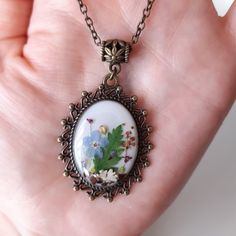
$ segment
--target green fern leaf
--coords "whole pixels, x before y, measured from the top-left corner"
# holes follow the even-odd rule
[[[95,157],[94,161],[95,171],[98,172],[101,170],[105,170],[114,169],[114,166],[117,165],[122,158],[121,154],[123,153],[124,149],[122,148],[123,138],[123,129],[122,125],[120,125],[114,129],[110,132],[108,134],[108,139],[109,143],[108,144],[103,150],[103,154],[104,154],[102,159]]]

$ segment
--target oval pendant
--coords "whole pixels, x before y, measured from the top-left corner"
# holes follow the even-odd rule
[[[130,112],[121,104],[115,101],[104,100],[106,101],[100,101],[94,104],[86,110],[80,118],[75,128],[72,140],[72,148],[75,164],[81,176],[87,179],[88,182],[98,186],[110,186],[116,184],[125,175],[129,173],[132,168],[136,158],[138,149],[138,138],[136,124]]]
[[[153,148],[149,141],[149,135],[151,131],[151,127],[146,124],[147,111],[136,108],[137,97],[133,96],[129,97],[123,93],[122,88],[118,84],[110,85],[103,83],[94,93],[83,92],[81,102],[77,104],[70,104],[70,116],[62,120],[62,124],[64,128],[63,134],[58,138],[58,142],[63,146],[62,151],[59,155],[59,159],[63,160],[66,164],[64,175],[72,177],[74,182],[74,190],[86,190],[92,200],[101,195],[112,202],[113,197],[119,193],[128,194],[132,183],[142,181],[141,170],[149,165],[147,154]]]

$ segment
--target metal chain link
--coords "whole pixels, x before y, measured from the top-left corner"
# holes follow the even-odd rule
[[[97,46],[101,46],[101,42],[102,42],[100,37],[98,35],[96,31],[94,26],[93,21],[88,15],[88,11],[87,7],[83,2],[82,0],[78,0],[78,1],[80,8],[81,12],[84,16],[86,18],[84,18],[87,25],[90,31],[94,41]]]
[[[131,44],[136,44],[138,41],[141,34],[145,27],[145,22],[146,20],[150,15],[153,4],[156,1],[154,0],[147,0],[147,4],[145,8],[143,9],[143,13],[141,21],[138,23],[136,32],[135,33],[132,37],[131,40]],[[97,46],[101,46],[102,42],[102,41],[95,29],[93,21],[88,15],[88,9],[86,5],[84,4],[82,0],[78,0],[81,12],[84,16],[85,21],[90,31],[94,41]]]
[[[134,44],[136,44],[138,41],[141,34],[145,27],[145,22],[146,20],[150,15],[153,4],[155,0],[147,0],[147,5],[143,10],[143,15],[141,20],[138,24],[137,29],[135,33],[132,37],[131,43]]]

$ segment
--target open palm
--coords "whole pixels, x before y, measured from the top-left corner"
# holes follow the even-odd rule
[[[60,120],[68,114],[68,103],[78,101],[82,90],[93,90],[98,86],[108,69],[100,62],[100,58],[81,16],[77,0],[7,0],[0,0],[0,14],[2,19],[0,23],[0,147],[0,215],[2,235],[86,235],[131,236],[140,234],[169,205],[193,171],[234,101],[236,88],[236,18],[233,7],[226,20],[218,18],[210,0],[180,0],[176,1],[160,0],[156,3],[141,40],[132,53],[129,64],[123,66],[120,81],[129,93],[138,95],[140,104],[149,111],[149,122],[155,128],[151,139],[156,148],[150,154],[151,166],[144,171],[142,184],[134,184],[130,196],[118,196],[111,205],[101,198],[90,203],[85,192],[72,192],[70,179],[62,178],[63,164],[56,160],[59,149],[56,139],[61,130]],[[103,39],[116,38],[128,40],[135,28],[146,1],[114,1],[105,0],[101,1],[85,1]]]

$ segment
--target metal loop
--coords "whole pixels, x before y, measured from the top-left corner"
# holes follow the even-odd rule
[[[111,87],[109,88],[113,87],[116,87],[118,84],[118,78],[117,74],[113,73],[110,73],[106,75],[103,81],[103,84],[107,87]]]
[[[93,20],[88,16],[86,16],[85,21],[86,19],[86,23],[89,25],[92,25],[93,24]]]
[[[109,66],[109,70],[111,74],[118,75],[120,73],[121,69],[121,65],[119,64],[112,64],[112,62]]]
[[[87,6],[82,4],[82,6],[80,3],[80,6],[82,14],[86,14],[87,12]]]

